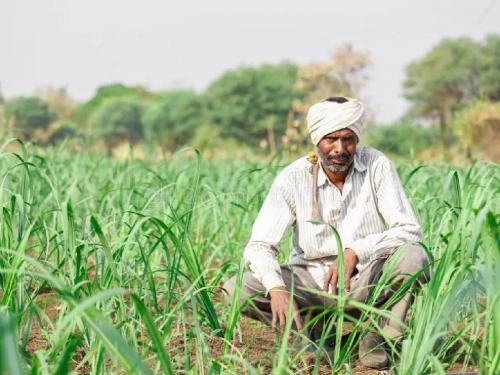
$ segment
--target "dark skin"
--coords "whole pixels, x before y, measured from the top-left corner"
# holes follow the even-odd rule
[[[352,163],[356,148],[358,139],[355,133],[349,129],[342,129],[325,135],[317,145],[319,155],[323,169],[331,182],[342,192],[346,177],[352,167]],[[290,297],[290,292],[284,287],[270,289],[269,293],[271,301],[272,321],[272,327],[275,328],[277,322],[281,327],[286,323],[286,319]],[[344,251],[345,291],[349,293],[351,285],[351,277],[359,261],[357,256],[352,249],[346,248]],[[331,287],[332,294],[337,294],[338,290],[338,266],[336,262],[330,268],[324,281],[323,290],[327,293]],[[295,302],[292,307],[293,317],[298,330],[302,329],[303,324],[302,319],[299,313],[297,304]]]

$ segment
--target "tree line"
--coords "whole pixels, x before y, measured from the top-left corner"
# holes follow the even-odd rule
[[[303,65],[287,63],[240,67],[225,72],[201,92],[190,90],[173,90],[154,92],[143,87],[114,84],[99,87],[91,99],[83,103],[75,103],[63,89],[46,88],[37,92],[35,96],[0,100],[2,133],[45,144],[53,144],[65,139],[84,139],[110,150],[123,143],[134,144],[168,153],[187,143],[201,149],[213,150],[223,147],[262,149],[273,153],[282,148],[292,152],[302,152],[310,147],[305,124],[305,115],[309,106],[324,97],[333,95],[360,96],[367,79],[366,71],[370,64],[369,55],[346,44],[336,50],[324,61]],[[443,40],[420,59],[407,66],[402,92],[412,105],[406,115],[397,123],[369,127],[365,141],[393,154],[404,156],[434,148],[441,151],[462,150],[470,157],[477,155],[499,161],[498,151],[492,145],[492,138],[498,140],[500,124],[500,35],[491,35],[481,41],[464,38]]]

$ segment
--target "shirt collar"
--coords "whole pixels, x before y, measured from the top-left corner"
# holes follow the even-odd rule
[[[361,157],[358,151],[357,150],[354,156],[353,165],[353,166],[355,170],[359,172],[363,172],[366,170],[366,166]],[[323,185],[329,181],[328,177],[324,171],[321,165],[321,163],[319,160],[320,166],[318,172],[318,179],[317,183],[318,187]]]

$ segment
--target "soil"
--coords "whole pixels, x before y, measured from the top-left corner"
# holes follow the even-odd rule
[[[272,369],[273,358],[276,354],[276,334],[270,327],[249,318],[242,316],[240,320],[241,331],[235,333],[236,338],[231,344],[231,350],[239,356],[239,354],[254,367],[264,374],[270,373]],[[316,356],[316,352],[304,352],[297,362],[298,370],[303,374],[312,374]],[[168,345],[169,353],[173,357],[181,358],[185,356],[183,349],[186,343],[183,337],[178,336],[173,338]],[[223,351],[223,338],[212,337],[205,340],[210,348],[212,357],[220,357]],[[389,373],[386,371],[381,371],[368,368],[356,363],[352,370],[352,374],[357,375],[376,375]],[[331,368],[326,358],[323,358],[320,363],[319,374],[332,374]],[[194,348],[191,353],[191,364],[196,361],[196,352]]]
[[[276,333],[269,327],[247,317],[241,317],[240,324],[241,329],[235,333],[236,338],[231,344],[230,352],[242,357],[262,373],[270,373],[272,369],[273,358],[276,354]],[[53,292],[48,291],[38,296],[39,305],[43,306],[45,317],[39,320],[33,319],[29,340],[25,348],[28,355],[32,355],[38,350],[48,349],[47,333],[50,329],[46,319],[53,321],[57,319],[60,309],[56,296]],[[188,344],[184,336],[179,335],[173,337],[167,345],[167,349],[174,360],[174,366],[184,367],[186,357],[184,351]],[[304,352],[296,363],[298,372],[305,374],[312,374],[316,353],[312,352]],[[212,358],[220,357],[223,351],[223,338],[206,336],[205,340],[210,350]],[[78,373],[89,374],[91,370],[89,363],[80,364],[85,355],[85,348],[78,347],[74,355],[72,366],[74,368],[79,365]],[[381,371],[367,368],[355,361],[352,370],[352,374],[359,375],[370,375],[389,374],[393,372]],[[322,358],[318,374],[331,374],[331,369],[326,359]],[[196,360],[196,347],[198,338],[192,338],[190,361],[193,364]],[[448,374],[463,374],[461,364],[455,364],[448,369]],[[478,369],[472,368],[466,368],[467,373],[475,373]],[[106,364],[108,368],[113,367],[109,359]],[[172,328],[181,331],[177,326]],[[141,338],[147,340],[146,336]],[[40,303],[41,299],[45,303]]]
[[[45,333],[48,328],[49,329],[48,325],[43,323],[45,322],[42,316],[40,320],[35,317],[32,322],[30,337],[25,349],[31,356],[37,350],[41,349],[46,350],[49,346]],[[41,305],[48,320],[55,321],[59,313],[60,307],[57,303],[52,303],[52,300],[56,300],[56,295],[49,291],[45,291],[37,297],[40,305]]]

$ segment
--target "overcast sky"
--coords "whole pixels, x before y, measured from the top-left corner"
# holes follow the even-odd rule
[[[66,88],[71,96],[79,100],[85,100],[91,97],[99,85],[117,82],[134,85],[141,84],[154,90],[181,87],[201,90],[225,70],[245,64],[275,63],[285,61],[304,63],[326,60],[332,50],[347,42],[352,42],[355,48],[369,52],[373,63],[369,73],[369,82],[364,92],[374,108],[379,122],[393,121],[404,113],[407,104],[401,95],[401,84],[404,77],[404,66],[423,55],[444,37],[467,36],[479,40],[489,33],[500,33],[500,4],[494,0],[420,0],[416,1],[394,0],[329,0],[265,0],[244,1],[230,0],[195,1],[145,0],[0,0],[0,83],[4,97],[32,94],[36,88],[49,85]]]

